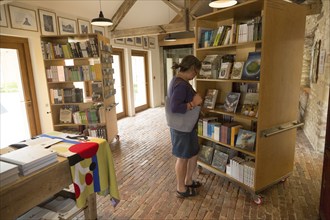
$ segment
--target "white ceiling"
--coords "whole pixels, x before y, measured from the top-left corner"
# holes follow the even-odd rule
[[[136,2],[129,11],[116,28],[117,30],[158,25],[167,24],[177,15],[176,12],[160,0],[137,0]],[[41,1],[29,0],[15,0],[12,2],[19,2],[27,4],[57,12],[59,12],[70,15],[77,18],[82,18],[90,20],[98,16],[100,9],[100,0],[45,0]],[[124,0],[101,0],[101,5],[104,16],[111,19]],[[196,16],[213,11],[208,5],[209,0],[199,0],[205,2],[205,4],[196,14]],[[183,8],[184,6],[184,0],[173,0],[176,4]]]

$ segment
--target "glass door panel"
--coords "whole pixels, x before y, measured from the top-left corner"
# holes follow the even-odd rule
[[[24,97],[21,75],[21,72],[19,66],[18,54],[16,49],[5,49],[1,48],[0,51],[1,62],[0,73],[1,76],[0,81],[1,85],[0,92],[0,105],[1,109],[0,116],[1,125],[0,130],[1,136],[0,143],[0,147],[2,148],[14,143],[30,138],[31,136],[28,119],[27,115],[26,104],[30,104],[25,102]]]

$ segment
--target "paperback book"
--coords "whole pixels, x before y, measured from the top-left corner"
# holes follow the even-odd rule
[[[243,149],[249,151],[253,152],[255,147],[256,132],[255,134],[255,132],[243,129],[240,129],[238,133],[237,139],[235,147]]]
[[[226,167],[228,159],[228,154],[225,153],[220,151],[220,150],[215,149],[214,152],[212,163],[212,166],[222,171],[223,172],[227,171],[226,170]]]
[[[199,160],[205,163],[210,164],[211,164],[213,156],[214,148],[210,146],[202,145],[200,151],[198,155]]]
[[[208,89],[204,99],[204,106],[202,107],[209,109],[214,109],[218,94],[218,90],[216,89]]]
[[[248,56],[247,60],[244,65],[243,69],[242,76],[241,78],[245,80],[259,80],[260,78],[260,73],[261,57],[261,53],[259,52],[250,52]]]
[[[225,111],[230,112],[236,113],[236,109],[240,99],[240,93],[233,92],[229,92],[226,97],[224,105]]]
[[[244,66],[244,62],[237,61],[235,62],[234,63],[232,69],[231,75],[231,79],[241,79],[243,67]]]

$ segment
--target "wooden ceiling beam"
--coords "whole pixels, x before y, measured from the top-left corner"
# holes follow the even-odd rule
[[[140,36],[157,35],[163,33],[168,33],[185,32],[186,30],[185,23],[181,22],[180,23],[176,23],[152,26],[143,27],[137,28],[132,28],[128,29],[111,31],[111,38],[118,38],[131,37]],[[189,27],[192,31],[195,26],[195,22],[193,21],[189,23]]]
[[[113,24],[110,28],[111,31],[115,30],[118,25],[135,3],[138,0],[124,0],[124,1],[116,12],[112,18]]]

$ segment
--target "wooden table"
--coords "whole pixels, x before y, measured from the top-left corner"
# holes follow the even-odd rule
[[[58,162],[27,176],[20,176],[19,180],[13,183],[0,188],[0,219],[15,219],[26,212],[62,190],[70,185],[72,182],[71,174],[69,164],[67,159],[63,157],[58,157]],[[97,219],[96,198],[95,192],[89,196],[87,202],[87,207],[84,209],[85,219]]]

